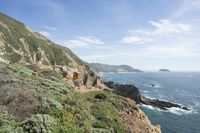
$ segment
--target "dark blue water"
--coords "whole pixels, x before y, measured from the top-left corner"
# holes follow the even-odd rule
[[[146,113],[153,124],[157,124],[161,125],[162,133],[200,133],[200,73],[188,72],[173,72],[167,73],[157,72],[151,72],[147,73],[145,72],[143,73],[131,73],[109,74],[103,74],[102,78],[105,80],[114,81],[120,83],[126,83],[133,84],[140,89],[142,95],[148,97],[161,99],[173,102],[178,103],[192,109],[192,111],[185,111],[180,109],[174,108],[169,109],[171,110],[165,111],[161,110],[157,108],[154,108],[150,106],[141,106],[141,109]],[[151,83],[155,85],[155,87],[152,87]]]

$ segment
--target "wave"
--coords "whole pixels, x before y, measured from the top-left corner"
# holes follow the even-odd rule
[[[147,93],[149,93],[149,91],[144,91],[146,90],[142,91],[142,92]]]
[[[179,115],[188,114],[197,113],[193,110],[191,110],[187,111],[189,110],[184,110],[180,108],[174,107],[170,108],[166,111],[172,112],[171,113]]]
[[[194,107],[198,107],[200,104],[199,102],[196,102],[194,106]]]
[[[148,87],[155,88],[161,88],[161,85],[158,83],[150,83],[152,84],[148,85]]]
[[[196,111],[192,109],[188,111],[189,110],[185,110],[180,108],[174,107],[166,109],[168,110],[163,110],[159,108],[151,106],[152,105],[147,105],[141,104],[138,106],[143,107],[145,108],[153,111],[164,112],[166,113],[167,112],[178,115],[185,115],[189,114],[198,113]]]
[[[103,72],[99,72],[98,74],[101,78],[102,76],[103,78],[104,74]]]

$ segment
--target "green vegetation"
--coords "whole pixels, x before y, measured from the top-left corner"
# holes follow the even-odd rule
[[[1,13],[0,14],[0,33],[1,31],[3,33],[2,37],[4,41],[5,49],[5,53],[4,57],[12,63],[16,63],[19,62],[23,55],[24,62],[33,63],[30,61],[34,59],[34,53],[36,56],[36,60],[38,61],[42,59],[41,51],[43,51],[49,63],[44,60],[41,64],[48,65],[68,65],[72,61],[70,60],[75,60],[79,65],[83,65],[83,61],[82,61],[74,54],[68,49],[62,46],[55,44],[46,38],[39,37],[43,35],[38,33],[34,33],[30,31],[26,28],[24,24],[5,15]],[[19,51],[24,53],[21,55],[14,50],[19,50]],[[19,40],[23,38],[25,44],[23,44],[23,42]],[[65,54],[68,53],[68,55]]]
[[[31,66],[27,67],[19,64],[15,64],[9,65],[0,63],[0,83],[2,95],[0,93],[0,131],[11,133],[14,132],[30,132],[34,133],[41,132],[46,132],[87,133],[113,133],[120,133],[125,132],[125,127],[121,121],[120,116],[118,110],[118,104],[122,104],[126,102],[124,98],[108,92],[100,91],[95,91],[83,93],[76,92],[72,89],[68,88],[60,73],[52,70],[42,70],[39,74],[35,74]],[[14,107],[17,111],[18,109],[18,113],[14,113],[12,110]],[[14,88],[15,93],[11,94],[13,91]],[[23,103],[23,107],[21,104],[18,103]],[[9,97],[5,97],[6,94]]]

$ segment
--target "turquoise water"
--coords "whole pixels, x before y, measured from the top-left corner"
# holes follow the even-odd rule
[[[168,73],[158,72],[145,72],[143,73],[131,73],[109,74],[103,74],[102,78],[105,80],[118,82],[119,83],[124,83],[133,84],[139,88],[142,95],[148,97],[161,99],[181,104],[191,109],[191,111],[185,111],[180,109],[174,108],[169,109],[171,110],[164,111],[157,108],[154,108],[150,106],[146,106],[142,105],[140,106],[142,110],[146,113],[153,124],[157,124],[161,125],[162,133],[200,133],[200,73],[190,72],[172,72]],[[155,85],[155,87],[152,87],[151,83]]]

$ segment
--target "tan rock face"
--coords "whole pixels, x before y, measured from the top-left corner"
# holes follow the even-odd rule
[[[78,79],[79,79],[79,75],[78,72],[73,72],[73,76],[72,80],[74,81]]]
[[[161,130],[159,125],[153,126],[155,125],[152,125],[148,118],[137,106],[133,100],[129,99],[127,99],[128,101],[128,105],[125,106],[120,109],[121,118],[122,118],[124,123],[125,123],[128,133],[161,133]]]

